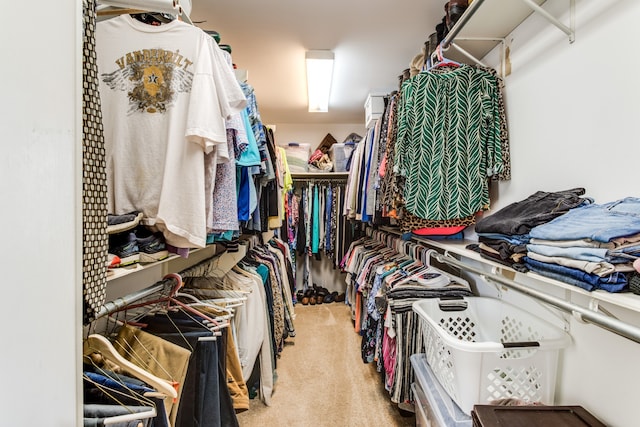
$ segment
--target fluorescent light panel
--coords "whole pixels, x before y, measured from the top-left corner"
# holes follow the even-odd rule
[[[325,50],[311,50],[306,52],[307,87],[308,93],[308,112],[328,112],[328,107],[332,78],[334,55],[333,51]]]

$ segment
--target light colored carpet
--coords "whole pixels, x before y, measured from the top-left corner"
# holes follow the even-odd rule
[[[278,378],[270,407],[266,407],[259,399],[251,400],[250,410],[237,415],[241,427],[299,426],[330,427],[346,426],[350,427],[387,426],[415,426],[415,417],[411,414],[401,413],[391,401],[374,364],[363,364],[360,354],[361,337],[354,331],[349,309],[343,302],[310,306],[296,305],[296,337],[288,339],[277,365]]]

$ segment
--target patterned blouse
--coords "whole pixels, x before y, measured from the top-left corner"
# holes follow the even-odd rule
[[[467,217],[489,207],[488,179],[503,174],[504,166],[501,138],[504,114],[501,110],[500,84],[496,75],[480,68],[462,65],[445,73],[421,73],[407,80],[402,87],[397,120],[398,130],[393,171],[405,177],[404,200],[408,211],[424,219],[439,220]]]

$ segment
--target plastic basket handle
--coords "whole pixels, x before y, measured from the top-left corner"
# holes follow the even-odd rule
[[[540,347],[540,343],[536,341],[523,341],[519,342],[504,342],[500,343],[505,347],[503,348],[508,348],[529,347]]]

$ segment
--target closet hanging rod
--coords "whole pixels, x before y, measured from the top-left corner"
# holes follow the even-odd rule
[[[448,49],[458,34],[477,11],[484,1],[485,0],[474,0],[468,7],[466,11],[461,15],[459,19],[453,27],[445,37],[441,43],[442,49]]]
[[[141,290],[105,303],[95,314],[95,320],[111,314],[133,303],[157,293],[164,292],[168,289],[170,289],[176,284],[176,280],[173,278],[169,278],[160,281],[146,288]]]
[[[329,172],[325,173],[315,172],[308,172],[306,173],[292,173],[290,177],[294,180],[302,181],[319,180],[347,180],[350,172]]]
[[[537,290],[533,289],[514,281],[498,275],[485,272],[485,271],[469,265],[453,257],[447,253],[444,255],[434,250],[428,252],[436,261],[448,264],[470,272],[475,273],[495,282],[497,282],[509,288],[522,293],[540,301],[546,303],[573,315],[582,320],[590,323],[635,342],[640,344],[640,328],[614,318],[598,313],[593,310],[574,304]],[[396,230],[383,228],[379,230],[383,233],[396,236],[400,239],[401,233]],[[432,249],[427,243],[411,239],[411,242],[427,248]],[[365,231],[370,238],[376,230],[371,227],[367,227]]]
[[[447,254],[443,255],[435,251],[428,252],[436,261],[458,267],[464,270],[478,274],[486,278],[553,306],[586,321],[637,343],[640,343],[640,328],[580,306],[555,297],[540,291],[533,289],[509,279],[500,276],[492,273],[488,273],[482,270],[466,264]]]
[[[120,310],[125,307],[144,298],[148,297],[157,293],[164,293],[173,288],[176,284],[176,279],[172,277],[168,277],[163,279],[148,287],[138,291],[105,303],[95,314],[95,320],[113,313]],[[183,270],[178,274],[182,276],[187,274],[219,257],[227,251],[216,253],[216,254],[194,265]]]

